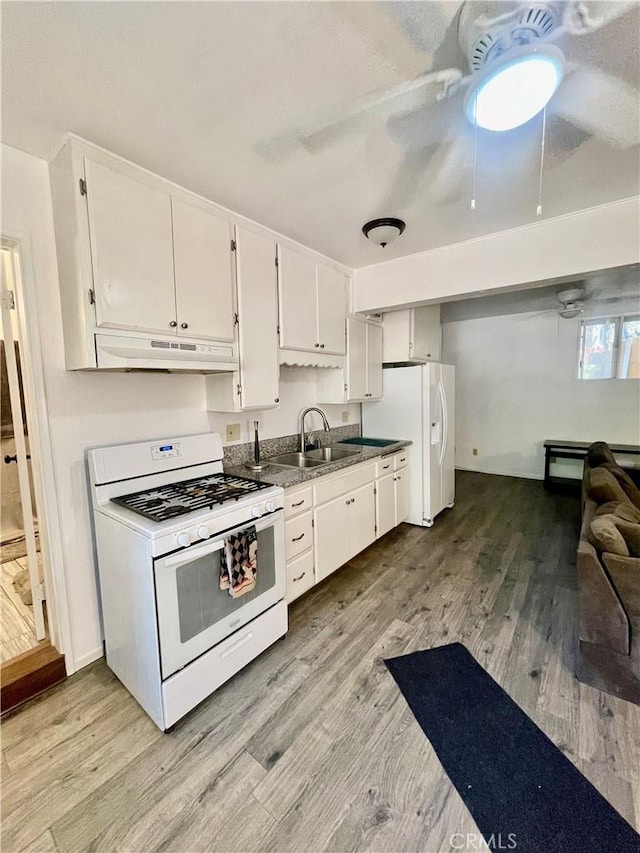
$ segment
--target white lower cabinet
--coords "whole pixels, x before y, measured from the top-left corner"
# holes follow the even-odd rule
[[[336,473],[318,477],[309,483],[285,490],[285,530],[287,590],[286,597],[289,604],[321,580],[327,577],[407,517],[409,508],[407,450],[386,457],[358,464]]]
[[[391,456],[384,457],[376,463],[375,502],[376,510],[376,538],[380,538],[407,518],[409,514],[409,484],[408,451],[404,450]]]

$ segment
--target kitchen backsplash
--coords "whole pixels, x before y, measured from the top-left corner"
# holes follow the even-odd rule
[[[260,441],[260,447],[261,457],[265,459],[284,453],[299,451],[299,433],[293,434]],[[348,425],[332,428],[328,436],[322,429],[311,431],[315,438],[319,440],[321,446],[333,444],[348,438],[359,436],[361,432],[360,424],[348,424]],[[227,467],[241,464],[253,458],[254,450],[253,442],[224,446],[224,465]]]

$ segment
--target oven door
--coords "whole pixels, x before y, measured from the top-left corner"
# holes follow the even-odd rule
[[[254,522],[248,521],[200,544],[154,561],[154,566],[162,678],[167,678],[283,598],[285,593],[284,510],[279,510]],[[257,532],[257,581],[254,589],[235,599],[219,585],[221,557],[226,537],[254,524]]]

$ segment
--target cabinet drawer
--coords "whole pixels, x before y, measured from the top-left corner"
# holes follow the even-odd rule
[[[286,600],[290,603],[309,589],[315,584],[314,567],[314,552],[311,550],[286,564]]]
[[[376,461],[376,469],[375,473],[376,479],[387,475],[395,470],[395,456],[387,456]]]
[[[374,463],[367,464],[359,465],[335,476],[324,479],[314,486],[314,505],[321,504],[354,490],[374,480]]]
[[[407,466],[409,461],[408,451],[406,449],[395,454],[393,458],[394,464],[394,470],[399,470]]]
[[[308,512],[285,522],[285,552],[287,562],[308,549],[311,548],[313,540],[312,531],[312,513]]]
[[[285,491],[284,500],[284,505],[285,519],[288,519],[307,511],[311,509],[313,504],[312,495],[312,489],[310,485],[304,489],[297,490],[290,492]]]

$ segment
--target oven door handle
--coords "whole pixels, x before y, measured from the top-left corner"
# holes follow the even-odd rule
[[[225,540],[231,535],[252,525],[250,520],[229,530],[222,536],[216,539],[210,539],[197,546],[189,546],[172,555],[162,558],[163,567],[169,568],[189,562],[200,557],[223,549],[225,545]],[[281,508],[252,523],[258,533],[275,524],[276,519],[282,514]]]
[[[188,547],[176,554],[165,558],[163,561],[166,568],[172,567],[191,561],[205,555],[214,553],[224,548],[225,544],[224,538],[196,548]]]

